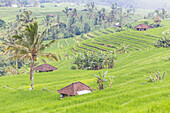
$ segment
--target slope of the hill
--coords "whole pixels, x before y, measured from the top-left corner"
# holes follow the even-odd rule
[[[80,81],[92,87],[93,88],[97,89],[98,85],[94,76],[99,71],[75,70],[58,70],[54,72],[43,73],[39,73],[35,74],[35,87],[34,91],[30,91],[29,88],[30,86],[29,75],[22,75],[8,76],[0,77],[0,112],[38,112],[62,112],[67,113],[72,112],[76,113],[81,111],[83,113],[96,112],[100,113],[107,112],[126,112],[130,113],[149,112],[170,112],[170,88],[169,90],[170,82],[170,50],[165,48],[161,48],[157,49],[153,49],[149,50],[135,51],[129,53],[123,54],[118,55],[119,64],[117,62],[115,68],[109,70],[108,76],[110,75],[114,75],[114,82],[112,88],[108,88],[108,84],[106,82],[107,88],[101,91],[97,90],[90,94],[72,97],[68,97],[61,100],[57,90],[73,82]],[[158,70],[162,73],[165,69],[167,76],[163,81],[152,83],[147,83],[145,80],[144,75],[148,76],[152,74],[152,71]],[[99,70],[104,72],[106,70]]]
[[[94,32],[92,32],[85,34],[82,36],[76,36],[76,38],[71,38],[59,40],[59,42],[57,42],[45,51],[45,52],[49,52],[49,51],[57,54],[59,58],[59,62],[58,62],[47,60],[47,62],[54,66],[55,66],[60,69],[66,69],[66,70],[71,68],[71,63],[72,59],[75,55],[75,54],[79,52],[90,51],[101,52],[99,51],[108,52],[121,48],[122,44],[127,45],[129,45],[128,46],[127,50],[130,52],[137,51],[146,50],[154,48],[154,42],[155,42],[160,38],[162,37],[161,34],[164,31],[168,29],[169,29],[170,21],[170,20],[163,20],[161,24],[163,27],[156,28],[150,29],[146,31],[137,31],[133,29],[127,30],[128,31],[115,32],[115,29],[112,27],[104,29],[99,30]],[[45,62],[40,62],[43,63]]]

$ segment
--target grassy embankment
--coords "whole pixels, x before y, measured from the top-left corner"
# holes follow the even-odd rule
[[[63,100],[59,100],[59,95],[56,91],[61,88],[73,82],[80,81],[96,89],[98,86],[95,78],[93,74],[99,71],[75,70],[58,70],[54,72],[44,73],[39,73],[35,74],[35,87],[34,91],[29,91],[30,83],[29,79],[29,75],[20,75],[1,77],[0,80],[0,97],[1,95],[0,104],[0,112],[79,112],[81,109],[81,112],[145,112],[168,112],[170,107],[170,100],[169,96],[170,92],[169,85],[170,87],[170,75],[169,77],[170,69],[170,53],[168,49],[151,49],[153,50],[142,51],[138,51],[120,55],[119,58],[120,63],[116,63],[115,69],[109,69],[108,75],[115,75],[113,86],[112,88],[107,88],[102,91],[96,91],[91,94],[73,97],[64,98]],[[151,72],[157,70],[162,72],[166,69],[167,76],[164,80],[160,82],[150,83],[144,84],[146,83],[144,75],[149,75],[153,73]]]

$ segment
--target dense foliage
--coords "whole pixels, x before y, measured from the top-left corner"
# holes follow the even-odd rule
[[[95,70],[97,70],[107,68],[113,68],[115,64],[115,60],[117,60],[116,54],[113,53],[107,54],[100,52],[102,53],[89,52],[85,52],[83,53],[78,53],[77,57],[76,55],[74,62],[73,60],[73,64],[76,64],[79,70],[80,69]]]
[[[162,38],[160,38],[156,43],[155,41],[155,46],[158,47],[167,47],[165,48],[170,47],[170,30],[168,30],[170,29],[166,30],[163,32],[162,33]]]
[[[0,27],[5,27],[6,25],[5,21],[1,19],[0,20]]]
[[[160,38],[156,43],[155,41],[155,46],[158,47],[167,47],[165,48],[170,47],[170,38]]]

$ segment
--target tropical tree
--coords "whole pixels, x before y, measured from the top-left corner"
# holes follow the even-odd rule
[[[37,61],[37,58],[40,56],[49,58],[54,59],[57,61],[58,61],[58,59],[56,55],[52,53],[43,53],[43,51],[53,43],[56,41],[54,40],[53,40],[47,44],[43,44],[43,40],[46,30],[45,30],[41,33],[38,32],[38,24],[36,21],[32,23],[30,23],[27,25],[25,25],[24,30],[20,33],[22,34],[17,34],[12,37],[16,39],[16,42],[14,43],[6,42],[2,44],[6,46],[6,50],[8,50],[15,51],[16,49],[18,50],[18,54],[20,57],[20,59],[29,59],[32,63],[32,65],[30,67],[30,80],[32,80],[31,86],[30,90],[33,90],[33,81],[34,69],[35,61]]]
[[[34,19],[36,19],[31,17],[32,13],[32,11],[28,10],[30,11],[24,11],[22,12],[24,13],[19,15],[19,19],[20,23],[25,25],[26,24],[30,22],[33,22]]]
[[[52,21],[51,19],[50,21],[50,16],[48,15],[46,15],[43,21],[44,21],[45,25],[42,27],[46,27],[47,28],[46,32],[47,30],[47,36],[49,33],[49,25],[51,25]]]
[[[168,17],[168,11],[166,11],[163,7],[161,10],[161,16],[163,20]]]
[[[167,47],[165,48],[170,47],[170,30],[168,29],[169,30],[164,30],[166,31],[162,32],[162,36],[159,40],[158,38],[158,41],[154,43],[156,47]]]
[[[107,82],[106,75],[107,77],[108,69],[107,71],[103,73],[103,70],[102,73],[100,71],[97,76],[96,74],[94,75],[97,79],[97,83],[99,84],[99,90],[105,89],[104,88],[103,82]]]
[[[69,15],[69,11],[68,7],[65,7],[64,11],[63,9],[63,13],[67,16],[67,19]]]
[[[4,20],[0,19],[0,27],[5,27],[6,25],[4,24],[6,24]]]
[[[72,17],[76,17],[77,15],[77,9],[75,7],[72,12]]]

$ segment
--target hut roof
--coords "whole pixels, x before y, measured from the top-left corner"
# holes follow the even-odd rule
[[[50,17],[54,17],[56,15],[54,14],[49,14]]]
[[[76,82],[74,83],[73,83],[59,90],[58,89],[58,93],[66,94],[71,96],[78,95],[78,92],[81,91],[87,90],[90,91],[90,90],[94,90],[94,89],[88,86],[81,82]]]
[[[42,72],[52,71],[57,70],[57,68],[48,64],[44,64],[40,65],[34,68],[34,70],[38,70]]]
[[[145,29],[143,28],[148,29],[150,28],[145,24],[140,24],[135,27],[136,28],[142,28]]]

